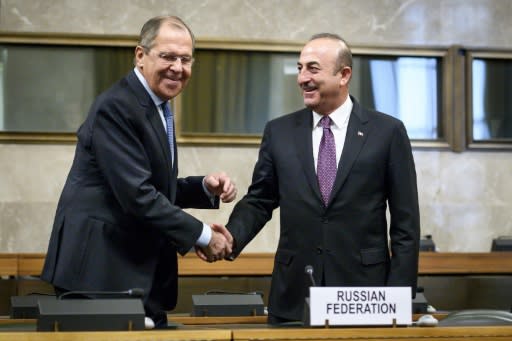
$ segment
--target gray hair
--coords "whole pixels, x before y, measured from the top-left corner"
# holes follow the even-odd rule
[[[167,16],[160,16],[154,17],[148,20],[143,26],[141,30],[138,45],[144,48],[146,51],[151,49],[154,45],[154,42],[158,34],[160,27],[165,23],[167,23],[174,27],[179,29],[186,30],[189,34],[192,40],[192,46],[194,52],[195,44],[195,39],[194,35],[189,27],[185,23],[183,20],[176,16],[165,15]]]

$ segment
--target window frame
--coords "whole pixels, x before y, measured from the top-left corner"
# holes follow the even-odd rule
[[[111,47],[131,47],[135,48],[137,44],[137,37],[129,35],[93,35],[44,33],[6,32],[0,33],[0,44],[23,45],[53,45],[83,47],[100,47],[104,46]],[[0,131],[0,143],[77,143],[76,132],[62,132],[18,131]]]
[[[475,58],[482,59],[503,59],[512,61],[512,51],[508,50],[480,49],[468,48],[466,51],[466,71],[467,79],[465,83],[466,85],[466,103],[467,109],[466,118],[466,123],[467,149],[476,150],[491,150],[500,151],[498,150],[508,151],[512,150],[512,138],[504,138],[481,140],[474,141],[473,136],[473,96],[472,92],[473,82],[473,62]]]
[[[440,115],[444,138],[439,140],[410,140],[413,148],[422,148],[453,149],[453,142],[461,138],[455,136],[453,117],[449,114],[454,94],[452,83],[453,79],[448,75],[452,70],[453,51],[449,48],[443,47],[422,48],[416,47],[351,46],[353,55],[399,56],[424,57],[435,57],[441,60],[442,87],[441,98],[441,111]],[[175,99],[176,121],[176,136],[178,143],[194,145],[208,145],[212,144],[225,145],[258,145],[261,141],[261,136],[217,133],[201,133],[183,132],[181,128],[181,95]],[[239,51],[290,52],[299,53],[305,43],[285,42],[232,41],[220,40],[197,40],[196,49],[213,49]]]
[[[459,48],[449,47],[391,46],[375,46],[351,46],[353,55],[435,57],[441,59],[441,66],[442,81],[440,124],[442,124],[443,138],[439,140],[411,140],[411,144],[415,148],[463,150],[466,129],[461,128],[462,121],[459,113],[463,106],[456,97],[465,92],[457,89],[460,79],[454,76],[464,63],[460,61]],[[93,35],[29,33],[5,33],[0,33],[0,43],[5,44],[82,46],[93,47],[97,46],[124,47],[136,47],[138,37],[130,35]],[[259,145],[261,141],[261,135],[249,135],[198,133],[183,132],[181,128],[181,94],[173,100],[175,113],[176,139],[179,144],[192,145]],[[291,52],[299,54],[305,42],[240,40],[212,39],[200,39],[196,40],[196,49],[211,49],[240,51],[277,52]],[[0,142],[39,143],[76,143],[76,132],[62,133],[1,131],[0,136]]]

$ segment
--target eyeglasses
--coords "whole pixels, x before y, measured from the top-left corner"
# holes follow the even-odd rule
[[[179,60],[183,66],[190,66],[194,62],[194,58],[192,56],[188,55],[181,55],[181,56],[170,53],[162,52],[161,52],[157,54],[157,55],[159,59],[163,64],[168,65],[174,64]]]

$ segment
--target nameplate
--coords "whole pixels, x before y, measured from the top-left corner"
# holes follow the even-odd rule
[[[310,287],[310,326],[323,326],[327,324],[331,326],[340,325],[412,325],[412,310],[411,287]]]

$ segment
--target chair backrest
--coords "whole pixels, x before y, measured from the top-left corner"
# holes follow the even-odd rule
[[[439,322],[438,326],[484,326],[507,325],[512,325],[512,313],[507,311],[499,310],[477,309],[472,310],[463,310],[454,312],[449,314]]]

